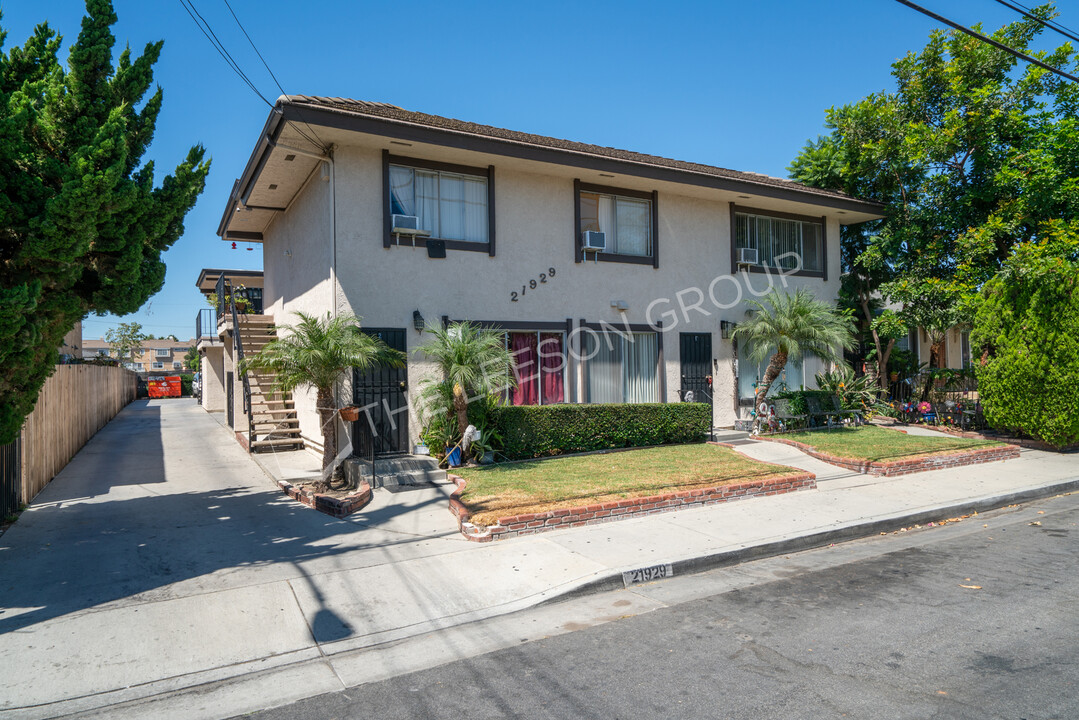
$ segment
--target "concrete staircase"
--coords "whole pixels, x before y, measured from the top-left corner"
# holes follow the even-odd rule
[[[407,455],[396,457],[375,459],[373,474],[371,461],[354,457],[346,460],[343,465],[346,475],[350,481],[356,484],[361,480],[367,482],[372,488],[423,485],[448,482],[447,471],[439,469],[437,460],[429,456]]]
[[[302,449],[303,444],[293,398],[290,393],[274,392],[274,377],[273,373],[249,372],[247,376],[251,394],[251,403],[249,443],[251,452]],[[238,331],[245,357],[252,357],[275,338],[273,317],[269,315],[240,315]]]

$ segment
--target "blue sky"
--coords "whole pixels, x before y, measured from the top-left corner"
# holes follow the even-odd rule
[[[287,93],[338,96],[387,102],[409,109],[518,130],[778,176],[805,142],[822,131],[824,110],[891,87],[890,64],[908,51],[920,49],[936,22],[892,0],[767,0],[696,3],[612,2],[482,3],[229,0]],[[194,284],[201,267],[261,269],[261,247],[233,249],[214,234],[232,183],[241,172],[270,109],[226,66],[177,0],[113,0],[120,21],[113,27],[118,49],[128,44],[138,53],[148,41],[166,41],[154,77],[164,89],[164,105],[150,152],[160,178],[183,158],[191,144],[202,143],[214,161],[206,189],[185,222],[185,234],[165,255],[168,271],[165,288],[136,313],[122,319],[142,323],[147,333],[192,337],[195,312],[205,305]],[[85,6],[81,0],[4,0],[2,26],[8,33],[5,49],[22,44],[37,23],[45,20],[69,41],[76,38]],[[280,94],[221,0],[192,1],[260,90],[271,102]],[[992,0],[923,0],[920,4],[964,24],[995,29],[1017,15]],[[93,316],[84,321],[84,338],[97,338],[120,320]],[[1047,32],[1038,43],[1045,49],[1061,43],[1063,37]],[[1079,17],[1064,4],[1063,24],[1079,26]]]

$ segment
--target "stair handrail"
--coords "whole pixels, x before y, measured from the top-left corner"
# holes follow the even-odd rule
[[[245,358],[241,332],[235,300],[235,294],[231,292],[231,286],[227,295],[233,323],[233,335],[236,349],[237,367],[241,367]],[[250,383],[245,367],[241,377],[243,385],[243,407],[248,419],[248,448],[250,453],[255,438]]]

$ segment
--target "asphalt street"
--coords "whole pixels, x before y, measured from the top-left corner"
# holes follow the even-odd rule
[[[1079,493],[1011,508],[940,527],[918,529],[607,593],[608,605],[633,607],[642,596],[663,606],[623,618],[575,624],[570,602],[558,634],[421,671],[381,680],[246,716],[263,720],[324,720],[350,718],[754,718],[1077,718],[1079,707]],[[537,608],[510,619],[523,628]],[[482,635],[490,625],[477,622],[469,631]]]

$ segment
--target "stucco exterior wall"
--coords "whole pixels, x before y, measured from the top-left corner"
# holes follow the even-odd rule
[[[333,309],[332,275],[333,259],[331,224],[332,211],[331,176],[317,168],[287,211],[279,214],[264,234],[264,313],[273,315],[276,324],[294,324],[297,319],[294,313],[299,311],[322,316]],[[322,440],[313,392],[299,389],[293,393],[302,435],[306,446],[321,452]]]
[[[202,407],[209,412],[221,412],[225,410],[225,390],[224,349],[221,344],[207,346],[201,360],[202,392]]]
[[[338,309],[362,316],[365,327],[406,327],[410,353],[421,345],[424,337],[412,330],[412,312],[417,309],[429,323],[440,323],[441,318],[555,323],[606,322],[614,326],[662,321],[666,402],[678,401],[680,385],[679,332],[712,332],[716,425],[731,425],[740,413],[735,397],[735,370],[733,341],[720,339],[719,320],[738,322],[745,317],[746,299],[764,295],[772,286],[785,280],[788,289],[806,287],[823,300],[834,301],[839,289],[838,219],[828,220],[828,280],[740,273],[730,276],[730,204],[660,191],[658,205],[660,267],[604,262],[574,262],[574,191],[572,181],[539,172],[500,169],[496,173],[496,254],[449,250],[446,259],[429,259],[425,248],[383,247],[382,162],[378,148],[341,147],[336,150]],[[415,390],[422,378],[433,376],[433,368],[419,356],[410,358],[409,383]],[[521,295],[521,287],[547,273],[548,282]],[[581,389],[579,364],[571,363],[575,389]],[[611,306],[618,300],[629,304],[624,314]],[[413,436],[418,425],[414,415],[409,418]]]

